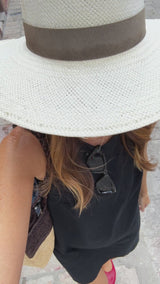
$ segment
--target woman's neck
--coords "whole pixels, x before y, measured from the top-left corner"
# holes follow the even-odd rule
[[[81,138],[79,139],[93,146],[102,145],[109,141],[111,139],[112,135],[111,136],[107,136],[95,137],[91,137]]]

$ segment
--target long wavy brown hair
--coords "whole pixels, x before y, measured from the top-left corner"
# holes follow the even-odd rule
[[[52,184],[59,190],[62,185],[66,187],[73,195],[76,201],[74,209],[79,209],[79,215],[81,214],[82,210],[86,208],[94,194],[94,184],[93,177],[88,167],[86,167],[78,157],[79,149],[79,138],[73,137],[68,137],[53,135],[43,134],[43,140],[45,147],[45,151],[47,158],[47,171],[46,178],[40,182],[40,188],[41,196],[46,197],[50,190]],[[124,147],[128,153],[134,160],[134,166],[141,170],[154,171],[158,163],[153,163],[145,157],[145,148],[147,144],[151,139],[151,134],[157,122],[151,124],[141,128],[135,130],[120,134]],[[131,141],[133,146],[134,147],[129,147],[127,141]]]

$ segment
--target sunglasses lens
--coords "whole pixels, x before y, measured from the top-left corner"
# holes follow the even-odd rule
[[[94,173],[103,173],[104,171],[104,161],[103,156],[99,151],[98,153],[97,148],[94,148],[96,149],[92,152],[88,158],[86,163],[89,168],[91,168],[90,170]]]
[[[111,194],[116,192],[116,187],[112,180],[109,176],[110,175],[104,175],[96,184],[96,189],[99,194]]]

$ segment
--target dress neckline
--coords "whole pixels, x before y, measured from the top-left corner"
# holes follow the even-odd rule
[[[102,145],[100,149],[108,155],[106,156],[111,156],[115,154],[120,153],[122,149],[122,144],[123,146],[121,139],[121,135],[119,134],[115,134],[117,135],[113,135],[107,142]],[[96,145],[96,146],[90,144],[82,140],[78,140],[80,141],[81,149],[82,152],[89,152],[93,151],[96,147],[100,147],[100,145]]]
[[[92,149],[93,148],[100,147],[101,146],[101,149],[105,144],[109,143],[109,141],[113,139],[114,136],[116,136],[116,135],[112,135],[112,137],[107,141],[103,144],[101,145],[100,144],[94,145],[91,144],[82,140],[80,140],[83,144],[84,142],[84,146],[86,143],[86,145],[90,147],[90,145]]]

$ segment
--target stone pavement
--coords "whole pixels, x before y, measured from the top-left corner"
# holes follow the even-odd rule
[[[20,0],[8,0],[9,4],[8,5],[8,9],[7,18],[3,28],[3,39],[18,38],[24,35],[23,25],[22,20],[20,2]]]
[[[150,199],[151,202],[144,212],[141,212],[141,219],[140,240],[135,250],[126,256],[115,259],[114,262],[117,273],[117,284],[159,284],[160,282],[160,207],[160,120],[152,135],[152,139],[148,144],[148,157],[154,161],[158,161],[158,168],[153,172],[147,172],[147,182]],[[58,261],[54,255],[53,255],[47,266],[43,269],[24,266],[22,270],[20,284],[71,284],[75,283],[71,278],[63,267]],[[24,35],[21,14],[20,4],[19,0],[10,0],[7,16],[7,19],[3,27],[3,39],[13,38],[17,38]],[[160,0],[146,0],[146,18],[160,18]],[[9,124],[5,126],[0,126],[0,141],[8,132],[9,128]]]

